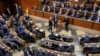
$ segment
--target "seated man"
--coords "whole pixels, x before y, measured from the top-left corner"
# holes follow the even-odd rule
[[[20,25],[17,27],[17,29],[19,33],[25,29]]]
[[[100,16],[98,16],[95,21],[98,22],[100,22]]]
[[[97,22],[100,22],[100,16],[98,16],[94,14],[92,18],[90,19]]]
[[[58,14],[59,10],[55,8],[53,8],[53,13],[54,13]]]
[[[46,11],[46,6],[44,4],[41,10],[41,11],[45,12],[43,11]]]
[[[60,5],[61,8],[64,8],[65,6],[63,2],[61,2]]]
[[[85,11],[86,9],[86,8],[83,4],[81,5],[80,6],[80,11]]]
[[[11,25],[14,26],[18,26],[19,25],[19,21],[17,20],[13,17],[12,16]]]
[[[68,52],[74,52],[74,50],[75,48],[73,44],[72,44],[69,46],[68,47],[66,50]]]
[[[69,9],[70,7],[69,3],[65,3],[65,8]]]
[[[91,5],[87,6],[86,7],[87,12],[88,11],[92,11],[93,10],[93,6],[89,6]]]
[[[49,36],[50,39],[54,39],[55,40],[59,39],[60,41],[60,35],[57,34],[53,32],[51,32],[51,34]]]
[[[15,18],[15,20],[19,22],[20,16],[20,15],[21,14],[17,13],[14,18]]]
[[[75,10],[79,10],[80,8],[81,7],[77,4],[75,4],[74,7]]]
[[[72,10],[67,9],[69,10],[66,12],[67,17],[68,16],[71,16],[72,14]]]
[[[13,49],[19,49],[19,48],[18,44],[11,41],[9,40],[11,39],[3,39],[3,42]]]
[[[2,16],[4,20],[8,20],[8,18],[6,14],[4,13],[2,13]]]
[[[6,22],[0,14],[0,22],[3,26],[4,24],[5,26]]]
[[[84,17],[86,20],[89,19],[91,14],[84,12]]]
[[[59,14],[64,14],[64,12],[62,8],[61,8],[59,12]]]
[[[86,35],[83,36],[83,41],[85,42],[89,42],[90,37]]]

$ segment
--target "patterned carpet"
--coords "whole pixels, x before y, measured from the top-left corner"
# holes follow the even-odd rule
[[[79,39],[82,35],[87,34],[91,34],[80,30],[76,30],[71,28],[70,27],[68,32],[64,29],[64,25],[63,28],[61,31],[56,31],[56,29],[53,29],[53,31],[59,34],[64,34],[66,36],[74,37],[72,38],[74,39],[73,42],[75,46],[75,54],[78,56],[85,56],[82,52],[82,48],[79,44]],[[46,35],[47,38],[48,36],[50,33],[51,32],[47,30],[48,28],[48,21],[49,20],[38,17],[34,17],[32,15],[32,18],[34,18],[34,21],[37,26],[41,28],[45,29]],[[23,52],[21,51],[18,51],[14,52],[13,56],[23,56]],[[35,44],[31,43],[27,45],[31,47],[34,46],[38,46],[38,44],[36,42]]]

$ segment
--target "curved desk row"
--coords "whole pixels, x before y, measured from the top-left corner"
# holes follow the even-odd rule
[[[82,18],[77,18],[69,16],[68,15],[69,21],[69,23],[73,25],[79,26],[91,29],[100,31],[100,23],[98,22],[88,21]],[[29,9],[29,14],[32,15],[40,17],[49,19],[49,17],[51,17],[55,15],[54,13],[49,12],[45,12],[37,10]],[[59,21],[60,19],[63,23],[65,16],[66,15],[62,15],[58,14]]]

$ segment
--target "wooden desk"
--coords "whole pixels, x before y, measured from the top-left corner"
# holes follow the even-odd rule
[[[74,18],[73,23],[73,25],[82,26],[80,27],[90,28],[91,30],[93,23],[93,22],[80,19],[76,18]]]
[[[46,12],[44,12],[44,18],[50,19],[49,18],[49,17],[53,17],[54,15],[54,13]]]
[[[69,24],[73,24],[74,17],[70,17],[69,15],[68,19],[69,17]]]
[[[61,20],[61,22],[64,22],[65,16],[61,15],[58,15],[58,20]]]
[[[40,17],[44,17],[43,16],[44,13],[41,11],[36,10],[36,16]]]
[[[93,29],[96,30],[100,31],[100,22],[98,23],[94,22],[93,25]]]
[[[36,10],[30,9],[29,10],[29,14],[35,16],[36,14]]]

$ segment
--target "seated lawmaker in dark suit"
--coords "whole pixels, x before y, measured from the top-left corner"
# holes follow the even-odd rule
[[[46,11],[46,6],[44,5],[41,10],[42,11]]]
[[[60,2],[57,2],[56,6],[59,7],[60,7]]]
[[[4,24],[5,26],[6,22],[0,14],[0,22],[3,26]]]
[[[16,21],[19,21],[20,15],[18,12],[15,17],[14,17]]]
[[[58,14],[59,10],[55,8],[53,9],[53,13],[54,13]]]
[[[69,3],[65,3],[65,8],[69,9],[70,7]]]
[[[78,11],[74,13],[73,17],[75,17],[79,18],[79,12]]]
[[[4,13],[2,13],[2,16],[4,20],[8,20],[8,18],[6,14]]]
[[[95,12],[99,11],[100,8],[98,8],[100,7],[95,4],[93,8],[93,12]]]
[[[72,10],[70,10],[68,9],[66,13],[67,16],[71,16],[72,14]]]
[[[8,17],[10,17],[11,13],[10,9],[8,7],[5,13],[7,16]]]
[[[98,16],[96,20],[96,22],[100,22],[100,16]]]
[[[84,11],[84,15],[83,15],[85,19],[89,19],[91,14],[88,14],[87,11]]]
[[[93,11],[93,6],[89,5],[91,6],[86,6],[86,10],[89,11]]]
[[[81,11],[85,11],[86,9],[87,8],[83,5],[81,5],[80,8]]]
[[[75,3],[74,8],[75,10],[79,10],[80,9],[80,5],[76,4]]]
[[[56,7],[57,1],[52,1],[52,6],[55,7]]]
[[[24,16],[26,20],[31,21],[33,19],[28,15],[30,14],[26,13],[25,16]]]
[[[65,5],[62,1],[60,4],[61,9],[62,8],[66,7],[65,6]]]
[[[48,12],[53,12],[53,7],[52,9],[49,5],[47,11]]]
[[[64,12],[62,8],[61,7],[58,14],[64,14]]]

